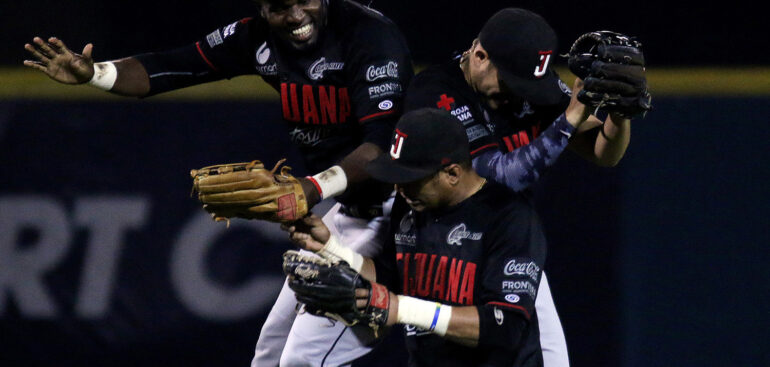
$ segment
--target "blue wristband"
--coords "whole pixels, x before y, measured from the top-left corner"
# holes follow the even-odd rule
[[[429,330],[432,331],[434,330],[437,324],[440,313],[441,305],[440,303],[436,302],[436,307],[433,319],[431,324]]]

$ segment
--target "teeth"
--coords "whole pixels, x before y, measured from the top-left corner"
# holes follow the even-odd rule
[[[308,24],[306,25],[298,28],[291,31],[292,34],[296,36],[303,37],[309,35],[312,30],[312,24]]]

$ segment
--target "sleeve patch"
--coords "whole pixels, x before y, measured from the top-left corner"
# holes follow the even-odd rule
[[[221,33],[219,29],[218,29],[206,36],[206,39],[208,44],[210,48],[212,48],[223,43],[223,39]]]
[[[234,34],[236,29],[236,26],[241,22],[235,22],[225,27],[223,32],[224,34],[224,38],[226,38]]]
[[[398,78],[399,74],[398,72],[399,66],[398,62],[392,61],[388,61],[387,63],[380,65],[371,65],[367,68],[366,75],[366,80],[370,82],[385,78]]]

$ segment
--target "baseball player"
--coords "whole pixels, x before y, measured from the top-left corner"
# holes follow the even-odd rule
[[[557,54],[556,34],[542,17],[524,9],[508,8],[500,11],[488,20],[469,49],[446,63],[430,67],[416,75],[408,89],[405,101],[406,111],[428,107],[447,110],[464,124],[469,141],[474,169],[482,176],[505,185],[516,191],[524,191],[541,176],[544,170],[553,164],[567,146],[587,159],[601,166],[612,166],[622,158],[629,142],[630,120],[627,114],[611,112],[604,123],[594,116],[589,116],[585,105],[571,96],[571,92],[550,66]],[[569,366],[566,342],[552,299],[545,274],[543,272],[537,303],[541,342],[546,367]],[[577,79],[574,94],[583,88],[583,80]],[[625,80],[630,71],[623,70],[617,79]]]
[[[501,185],[478,176],[471,167],[468,141],[463,127],[448,112],[426,108],[406,113],[397,125],[390,155],[384,155],[370,163],[367,169],[376,178],[394,183],[400,196],[394,204],[388,240],[382,255],[376,262],[357,254],[336,252],[337,241],[317,218],[308,218],[301,225],[285,226],[294,242],[327,258],[337,257],[345,262],[330,267],[314,268],[314,264],[293,256],[285,256],[284,269],[290,276],[290,284],[309,312],[336,316],[346,321],[370,324],[374,329],[399,323],[404,324],[410,366],[542,366],[535,303],[546,253],[544,236],[534,211],[528,200]]]
[[[411,58],[404,38],[395,25],[380,13],[348,0],[258,0],[259,16],[240,20],[219,28],[192,44],[172,50],[138,55],[112,61],[93,63],[91,44],[85,45],[82,54],[73,53],[57,38],[42,39],[38,37],[24,47],[34,57],[23,65],[42,71],[54,80],[68,84],[88,84],[119,95],[145,97],[193,85],[246,74],[258,74],[280,94],[283,120],[289,125],[290,137],[299,147],[308,169],[319,173],[299,180],[307,206],[311,207],[322,199],[334,197],[338,202],[325,217],[331,228],[355,250],[370,256],[376,255],[383,241],[370,241],[382,232],[392,186],[372,181],[362,167],[387,148],[395,122],[403,109],[402,95],[413,73]],[[262,330],[252,366],[301,365],[344,365],[366,352],[371,340],[357,335],[342,324],[331,326],[326,319],[303,315],[294,320],[296,300],[288,288],[284,287]]]

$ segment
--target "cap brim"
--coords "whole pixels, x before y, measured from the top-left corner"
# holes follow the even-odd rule
[[[508,89],[518,96],[520,96],[537,105],[550,105],[557,104],[564,95],[564,91],[559,86],[559,77],[554,71],[549,69],[546,75],[539,79],[533,80],[529,80],[518,77],[500,67],[498,71],[500,79],[507,89]]]
[[[386,153],[380,156],[366,165],[365,170],[374,178],[379,181],[394,184],[401,184],[416,181],[426,177],[437,171],[441,167],[433,168],[415,168],[401,165],[399,161],[391,159],[390,155]]]

